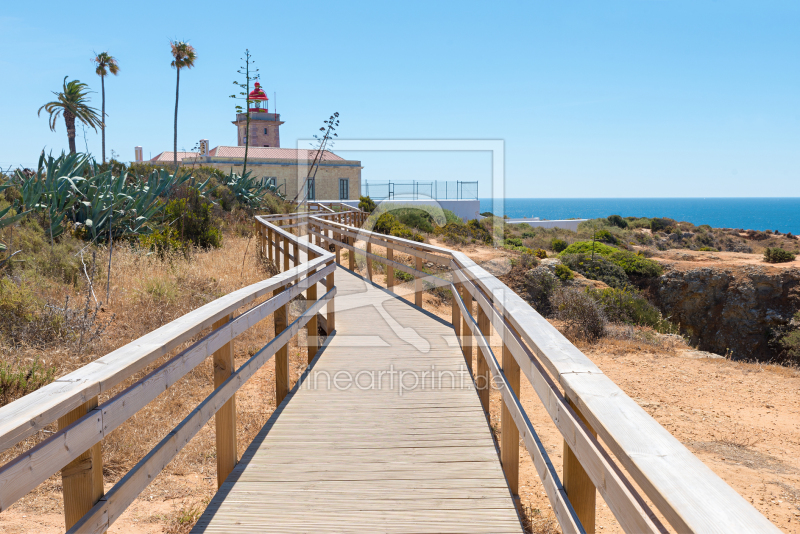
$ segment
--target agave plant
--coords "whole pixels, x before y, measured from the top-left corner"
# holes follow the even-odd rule
[[[164,207],[164,199],[177,188],[192,180],[191,185],[199,190],[204,197],[210,193],[208,186],[210,179],[196,186],[190,172],[170,174],[167,170],[154,170],[146,178],[124,172],[114,177],[111,170],[97,173],[98,167],[88,156],[80,154],[62,154],[59,158],[40,156],[37,172],[33,176],[18,172],[11,182],[21,190],[22,199],[16,209],[21,215],[14,216],[14,220],[33,210],[48,214],[49,225],[46,229],[52,241],[61,235],[69,222],[84,227],[93,241],[109,235],[115,238],[151,233],[152,229],[149,223],[157,219]],[[13,223],[0,220],[0,226]]]
[[[225,184],[234,195],[238,202],[252,209],[256,209],[260,207],[265,193],[271,193],[283,199],[285,196],[278,192],[276,186],[268,182],[266,178],[259,179],[253,177],[249,171],[241,175],[231,172],[225,181]]]

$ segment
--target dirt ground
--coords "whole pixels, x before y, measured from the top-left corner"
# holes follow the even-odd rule
[[[800,370],[770,365],[733,362],[671,340],[651,344],[638,338],[611,337],[593,345],[578,344],[585,354],[627,393],[706,464],[784,532],[800,534]],[[176,460],[145,491],[108,532],[138,534],[187,532],[215,491],[214,424],[206,425]],[[41,533],[63,530],[60,479],[54,477],[0,515],[0,533]],[[236,396],[240,454],[274,409],[274,366],[270,363],[255,375]],[[520,495],[522,507],[534,533],[558,532],[547,499],[529,457],[521,443]],[[523,405],[557,469],[560,473],[563,440],[523,376],[521,397]],[[486,247],[470,246],[461,249],[477,261],[502,267],[502,259],[511,253]],[[623,532],[598,494],[598,532],[610,533]],[[425,293],[424,308],[450,320],[450,306],[432,293]],[[298,377],[305,360],[303,335],[290,350],[293,377]],[[242,365],[261,338],[248,338],[236,344],[237,365]],[[190,380],[204,384],[195,395],[201,399],[209,390],[210,367]],[[493,431],[499,436],[499,394],[492,397],[491,419]],[[196,405],[194,398],[184,400],[186,412]],[[121,475],[106,476],[107,488]],[[383,285],[383,276],[375,275],[375,281]],[[271,334],[266,326],[259,337]],[[694,253],[720,256],[727,253]],[[154,404],[167,401],[161,397]]]

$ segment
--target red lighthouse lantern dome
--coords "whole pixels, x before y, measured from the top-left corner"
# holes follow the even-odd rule
[[[267,111],[268,107],[268,98],[257,81],[254,85],[254,89],[248,94],[248,99],[255,107],[250,109],[251,112]],[[263,103],[263,109],[261,108]]]

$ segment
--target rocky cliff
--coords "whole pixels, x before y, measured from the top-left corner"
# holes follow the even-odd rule
[[[800,306],[800,268],[794,265],[778,266],[758,264],[754,261],[738,262],[734,259],[714,258],[722,261],[704,261],[699,264],[696,260],[671,262],[669,258],[662,258],[666,273],[646,284],[649,296],[672,321],[679,324],[682,333],[690,338],[690,342],[702,350],[724,355],[728,353],[735,359],[755,359],[763,361],[774,359],[777,355],[768,344],[770,330],[788,323]]]

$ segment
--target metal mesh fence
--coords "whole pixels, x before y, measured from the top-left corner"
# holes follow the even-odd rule
[[[426,182],[416,181],[403,182],[381,181],[371,181],[363,180],[361,186],[361,194],[375,200],[423,199],[446,200],[450,199],[459,200],[478,200],[478,181],[430,181]]]

